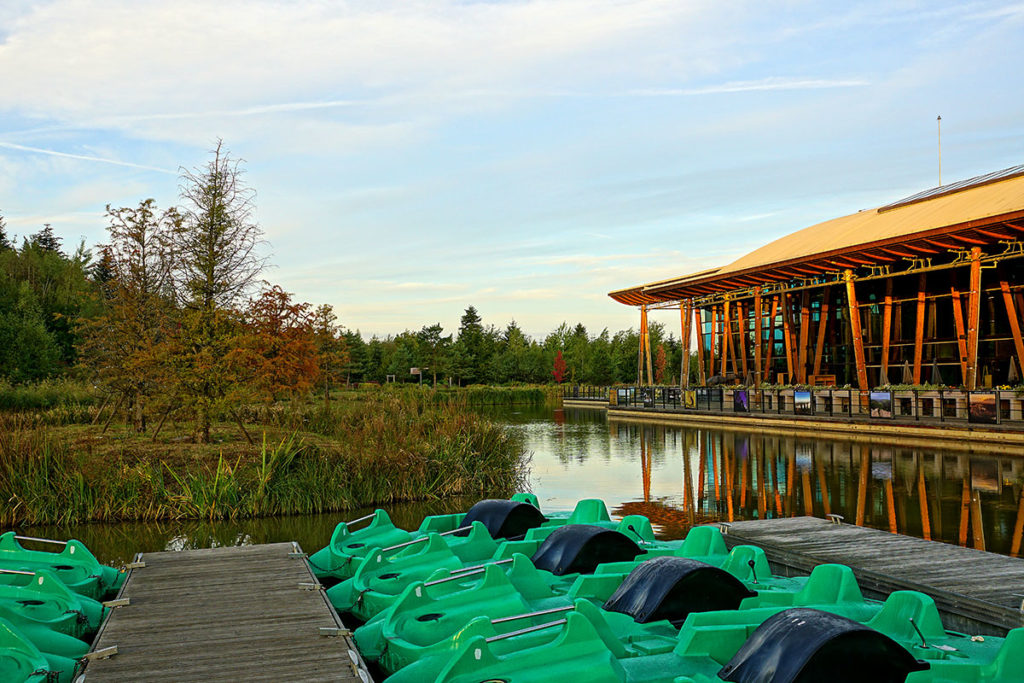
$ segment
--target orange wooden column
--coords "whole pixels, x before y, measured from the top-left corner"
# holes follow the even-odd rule
[[[701,386],[707,385],[707,377],[705,368],[704,355],[704,308],[697,309],[696,320],[697,330],[698,350],[697,354],[699,381]]]
[[[977,366],[979,337],[981,286],[981,272],[980,263],[981,251],[978,246],[971,249],[970,262],[970,287],[968,307],[967,334],[967,376],[966,387],[969,391],[977,389],[978,370]]]
[[[721,365],[720,374],[724,377],[727,372],[727,363],[729,359],[729,350],[732,345],[731,338],[730,301],[726,299],[723,305],[723,321]]]
[[[739,355],[741,363],[740,367],[744,383],[748,372],[747,349],[749,338],[749,323],[748,314],[749,310],[743,303],[737,303],[739,334]]]
[[[810,312],[809,291],[805,289],[801,294],[801,304],[799,330],[799,338],[797,354],[797,382],[804,385],[807,381],[807,366],[811,311]]]
[[[755,289],[753,306],[754,310],[755,344],[754,345],[754,359],[756,383],[760,383],[763,373],[762,360],[763,332],[763,315],[761,289]]]
[[[640,310],[641,316],[638,337],[637,376],[637,385],[643,385],[644,345],[644,336],[646,328],[646,305],[641,305]]]
[[[827,286],[824,290],[820,311],[814,360],[813,373],[817,375],[821,374],[821,370],[823,355],[824,342],[829,323],[830,309],[830,299],[831,289]]]
[[[716,368],[716,343],[718,320],[718,305],[713,305],[711,313],[710,344],[709,362],[707,370],[709,375],[714,375]]]
[[[790,312],[789,298],[788,294],[784,293],[781,296],[782,321],[784,348],[786,356],[787,378],[787,383],[793,383],[797,381],[794,375],[795,368],[794,353],[794,343]]]
[[[921,384],[921,378],[924,330],[926,307],[926,273],[920,273],[918,282],[917,305],[916,309],[915,328],[914,354],[913,363],[913,384]]]
[[[763,379],[767,382],[773,382],[774,378],[770,376],[774,366],[775,335],[776,325],[775,323],[778,313],[780,295],[776,295],[772,301],[768,330],[767,351],[767,359],[765,365]]]
[[[843,272],[846,285],[851,334],[854,350],[858,382],[858,387],[862,392],[869,389],[866,370],[866,365],[860,316],[852,270],[847,270]]]
[[[892,306],[893,298],[892,294],[893,286],[893,282],[891,278],[886,280],[885,299],[884,297],[883,317],[882,347],[881,364],[881,376],[883,385],[890,383],[889,374],[890,353],[892,334]]]
[[[691,300],[686,300],[680,308],[681,320],[681,336],[682,352],[680,374],[680,387],[689,387],[689,367],[691,328],[692,328],[691,319],[693,311]]]

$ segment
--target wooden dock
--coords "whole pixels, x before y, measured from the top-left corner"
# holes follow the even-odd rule
[[[752,544],[764,548],[774,573],[785,575],[807,574],[817,564],[838,563],[851,566],[866,597],[882,598],[896,590],[917,590],[930,595],[936,602],[947,628],[975,633],[1002,635],[1009,629],[1024,626],[1024,560],[948,544],[810,517],[735,522],[727,527],[726,545]]]
[[[109,658],[89,662],[85,677],[88,683],[183,681],[225,682],[248,681],[302,681],[367,682],[371,680],[347,631],[316,581],[297,543],[271,544],[173,552],[144,553],[136,559],[146,566],[132,569],[118,598],[129,598],[130,604],[115,609],[100,631],[93,646],[94,654],[116,645],[117,653]]]

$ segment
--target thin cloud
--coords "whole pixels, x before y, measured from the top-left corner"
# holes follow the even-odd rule
[[[697,88],[680,89],[676,88],[646,89],[632,90],[628,94],[632,96],[657,97],[673,97],[763,91],[809,90],[860,87],[868,86],[871,82],[861,79],[797,79],[773,77],[756,81],[737,81]]]
[[[62,152],[54,150],[28,146],[5,142],[0,142],[0,148],[4,148],[32,153],[48,155],[53,156],[108,164],[146,170],[173,175],[177,175],[177,171],[113,159],[100,157]]]

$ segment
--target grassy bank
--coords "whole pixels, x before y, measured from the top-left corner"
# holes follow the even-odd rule
[[[330,408],[309,404],[248,408],[242,418],[258,443],[250,446],[233,423],[218,423],[213,444],[190,443],[191,424],[167,424],[155,443],[149,435],[133,435],[120,426],[103,433],[102,427],[87,424],[96,408],[59,406],[48,410],[0,414],[0,499],[8,502],[0,511],[0,525],[138,520],[217,519],[333,511],[400,500],[414,500],[459,495],[505,495],[520,486],[525,462],[522,446],[506,429],[473,413],[464,400],[437,401],[423,392],[360,392],[359,399],[334,402]]]

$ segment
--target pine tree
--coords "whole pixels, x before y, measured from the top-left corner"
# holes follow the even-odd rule
[[[1,213],[0,215],[0,251],[4,251],[13,249],[13,244],[6,233],[6,223]]]
[[[42,230],[30,236],[30,244],[35,247],[45,252],[50,252],[62,255],[61,246],[61,238],[54,235],[52,227],[49,223],[45,223]]]
[[[217,405],[230,405],[243,390],[243,377],[230,362],[239,332],[237,308],[264,268],[266,259],[258,254],[263,232],[254,221],[254,191],[243,182],[240,162],[232,159],[219,140],[206,166],[183,172],[181,179],[181,223],[174,237],[176,291],[183,308],[174,358],[174,372],[182,399],[195,410],[199,421],[198,430],[201,440],[209,443],[212,414]]]

